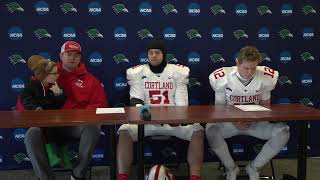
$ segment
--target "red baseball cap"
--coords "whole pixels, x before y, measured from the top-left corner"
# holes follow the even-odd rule
[[[68,41],[64,43],[61,48],[61,53],[71,51],[76,51],[80,53],[81,53],[81,48],[80,44],[76,43],[78,42],[72,41]]]

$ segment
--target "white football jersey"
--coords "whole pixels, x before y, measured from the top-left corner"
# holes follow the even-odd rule
[[[137,98],[143,100],[146,105],[157,106],[170,106],[174,105],[181,106],[188,106],[188,94],[187,87],[189,72],[190,71],[188,67],[181,65],[169,64],[164,68],[163,72],[158,74],[154,73],[150,70],[149,65],[145,64],[146,65],[140,65],[127,69],[127,79],[130,86],[130,98]]]
[[[209,79],[211,85],[213,89],[216,93],[222,93],[225,95],[226,103],[230,105],[239,104],[258,104],[262,100],[266,100],[270,99],[270,91],[274,89],[279,75],[277,71],[265,66],[258,66],[256,70],[255,74],[250,83],[246,86],[241,83],[237,76],[237,65],[232,67],[224,67],[216,70],[210,74]]]

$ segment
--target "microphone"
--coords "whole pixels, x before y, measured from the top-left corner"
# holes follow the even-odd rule
[[[147,106],[143,105],[141,106],[140,107],[140,116],[142,120],[146,121],[150,121],[151,119],[150,106]]]

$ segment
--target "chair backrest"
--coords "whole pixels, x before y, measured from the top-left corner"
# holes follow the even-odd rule
[[[245,161],[250,160],[255,158],[260,151],[263,145],[265,144],[266,140],[261,139],[250,136],[243,135],[240,135],[236,136],[226,139],[231,155],[234,159],[236,161]]]
[[[145,137],[144,148],[145,158],[145,162],[148,164],[173,164],[171,163],[178,165],[183,162],[186,162],[187,158],[185,153],[188,146],[189,142],[180,139],[176,137],[170,136],[148,136],[150,137]]]

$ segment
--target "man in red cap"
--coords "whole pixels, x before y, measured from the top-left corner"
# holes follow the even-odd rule
[[[60,55],[60,62],[57,63],[59,76],[57,80],[59,85],[64,91],[67,97],[67,99],[62,109],[94,109],[100,107],[107,107],[109,106],[106,98],[104,89],[99,80],[98,80],[90,73],[86,69],[85,65],[81,61],[81,47],[76,41],[67,41],[62,45]],[[78,159],[74,165],[71,177],[71,180],[81,180],[85,179],[87,168],[90,162],[95,146],[98,141],[100,133],[100,126],[94,125],[85,125],[87,126],[67,127],[59,127],[51,129],[47,134],[54,137],[70,138],[80,138],[79,146]],[[25,136],[25,143],[28,154],[36,174],[41,180],[56,180],[50,168],[44,147],[43,133],[39,127],[33,127],[29,128]]]
[[[98,107],[102,107],[106,106],[106,99],[103,88],[98,80],[90,73],[86,69],[85,65],[81,61],[81,48],[79,44],[73,41],[68,41],[62,45],[61,50],[60,56],[61,62],[58,63],[58,72],[59,74],[58,83],[66,92],[68,98],[64,106],[65,109],[94,109]]]

